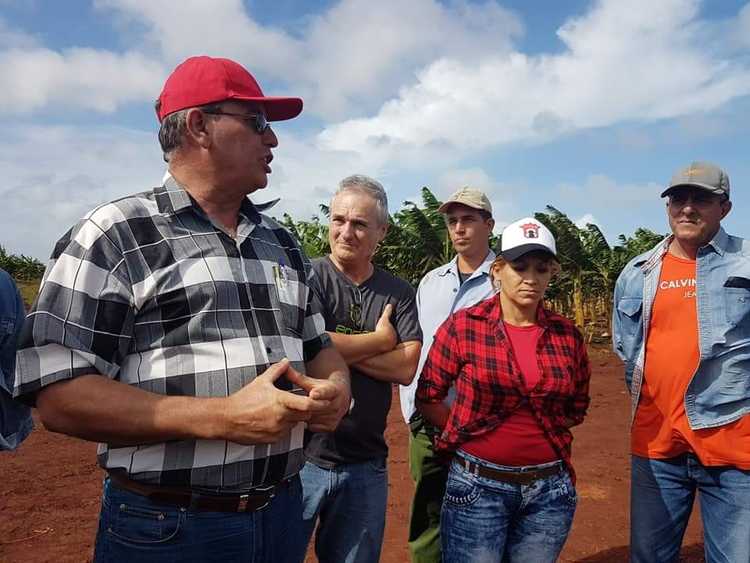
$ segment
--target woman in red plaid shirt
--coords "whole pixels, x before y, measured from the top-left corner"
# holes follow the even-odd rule
[[[436,440],[436,449],[453,455],[441,516],[443,562],[502,562],[555,562],[568,536],[576,506],[575,477],[571,463],[571,427],[582,422],[589,403],[590,368],[583,337],[571,321],[543,307],[544,293],[552,276],[559,270],[554,238],[548,229],[535,219],[525,218],[506,227],[502,235],[502,245],[491,271],[498,295],[454,314],[438,330],[419,380],[416,402],[424,417],[444,431]]]

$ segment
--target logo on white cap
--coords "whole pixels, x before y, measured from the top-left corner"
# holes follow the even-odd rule
[[[535,223],[526,223],[518,226],[523,230],[523,236],[526,238],[539,238],[539,230],[540,226]]]

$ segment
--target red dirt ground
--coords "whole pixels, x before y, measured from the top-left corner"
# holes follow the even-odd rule
[[[52,433],[38,428],[17,452],[0,454],[0,561],[9,563],[72,562],[90,561],[97,521],[102,473],[95,464],[95,445]],[[578,491],[580,499],[572,531],[561,558],[563,562],[614,563],[627,561],[629,476],[627,422],[629,405],[618,360],[607,350],[591,350],[593,373],[591,389],[592,402],[588,418],[575,432],[573,460],[578,473]],[[408,472],[407,453],[407,429],[401,418],[396,392],[386,435],[391,448],[389,465],[390,485],[386,531],[382,563],[400,563],[409,561],[406,543],[409,507],[413,486]],[[698,515],[694,513],[684,541],[683,561],[694,563],[704,560]]]

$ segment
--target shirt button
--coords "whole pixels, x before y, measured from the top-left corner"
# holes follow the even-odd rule
[[[456,287],[455,289],[454,287],[453,292],[456,293],[457,291]]]
[[[270,354],[272,351],[273,350],[269,347],[267,345],[265,349],[266,351],[266,352]]]

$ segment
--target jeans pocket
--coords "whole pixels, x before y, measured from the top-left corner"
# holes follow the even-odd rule
[[[468,506],[476,502],[480,496],[480,488],[472,476],[456,472],[452,467],[447,482],[445,491],[444,502],[456,506]]]
[[[747,321],[750,317],[750,290],[746,288],[724,287],[724,294],[727,321],[731,327],[741,328],[747,333]]]
[[[367,463],[369,467],[374,473],[381,474],[387,474],[387,461],[383,458],[375,458],[377,459],[368,460]]]
[[[559,498],[567,503],[572,507],[576,507],[578,498],[577,492],[570,478],[569,474],[566,472],[562,474],[553,486],[552,491],[555,498]]]
[[[148,506],[148,500],[138,502],[128,502],[112,503],[108,509],[110,517],[107,532],[121,541],[130,544],[149,545],[162,544],[168,542],[177,536],[182,526],[185,516],[185,512],[182,508],[172,507]]]

